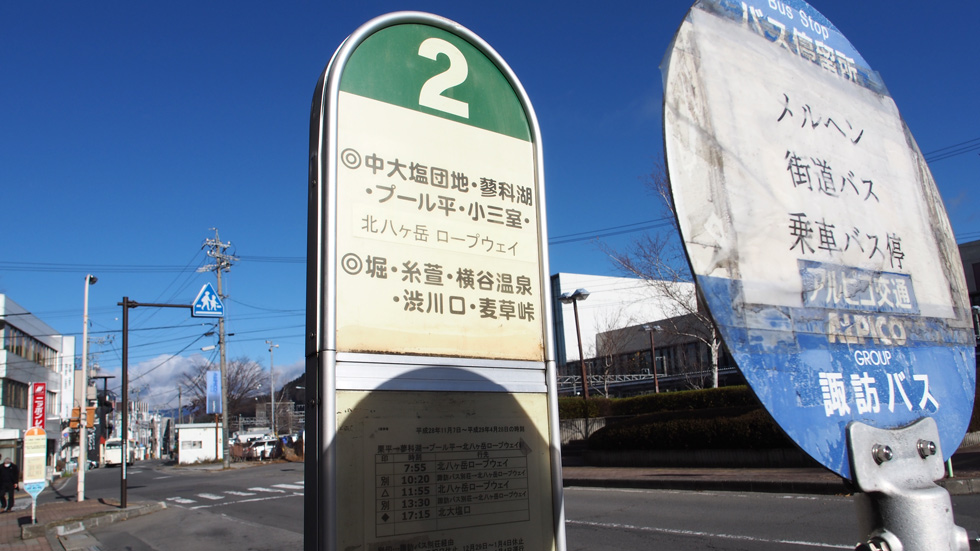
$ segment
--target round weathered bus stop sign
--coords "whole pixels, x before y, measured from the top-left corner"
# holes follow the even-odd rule
[[[974,341],[962,265],[945,210],[928,167],[880,77],[831,23],[805,2],[773,0],[756,4],[721,0],[702,0],[691,7],[663,63],[665,82],[664,131],[669,177],[683,241],[701,293],[728,347],[757,396],[789,436],[818,462],[846,478],[851,478],[846,439],[847,424],[856,421],[879,428],[897,428],[926,416],[936,419],[945,458],[958,448],[971,416],[975,384]]]

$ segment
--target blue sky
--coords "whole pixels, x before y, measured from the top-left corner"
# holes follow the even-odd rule
[[[194,271],[208,262],[200,247],[216,228],[240,258],[224,280],[230,357],[246,356],[269,365],[268,339],[280,345],[274,356],[278,383],[296,377],[302,370],[305,295],[306,191],[310,104],[316,80],[341,41],[369,18],[400,9],[426,11],[453,19],[482,37],[509,63],[530,96],[542,129],[551,271],[620,275],[593,239],[621,249],[641,233],[624,230],[655,227],[660,209],[643,184],[662,154],[660,61],[690,4],[686,2],[357,2],[11,3],[0,4],[0,152],[4,237],[0,242],[0,290],[63,334],[81,334],[84,274],[98,276],[90,298],[91,332],[101,368],[118,376],[122,301],[186,303],[214,276]],[[980,2],[935,3],[826,1],[814,3],[882,76],[930,164],[960,243],[980,238],[976,193],[980,162],[980,53],[974,37]],[[138,309],[131,311],[130,376],[152,404],[176,405],[176,376],[202,348],[216,343],[206,323],[179,310]]]

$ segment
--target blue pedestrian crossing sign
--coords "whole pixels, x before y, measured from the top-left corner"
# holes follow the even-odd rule
[[[223,304],[220,297],[211,284],[207,282],[201,289],[197,296],[192,304],[192,317],[223,317],[224,311]]]
[[[46,481],[39,481],[35,482],[25,482],[23,486],[26,492],[31,495],[32,499],[37,499],[37,497],[43,490],[46,487],[47,483]]]

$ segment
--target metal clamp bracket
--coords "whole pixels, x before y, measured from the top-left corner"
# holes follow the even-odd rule
[[[969,551],[970,547],[966,530],[954,524],[951,499],[948,492],[934,482],[944,477],[944,468],[937,423],[931,418],[923,418],[906,427],[886,430],[855,422],[848,425],[847,434],[854,483],[862,493],[856,495],[859,526],[867,541],[857,546],[857,550],[880,551]]]

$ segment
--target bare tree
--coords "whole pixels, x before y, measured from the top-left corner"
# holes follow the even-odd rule
[[[664,331],[693,338],[705,344],[710,350],[711,359],[712,387],[717,387],[721,341],[716,326],[705,308],[701,307],[696,285],[683,285],[693,281],[677,225],[665,166],[658,162],[645,185],[656,198],[664,221],[669,223],[672,231],[645,234],[634,241],[626,251],[619,251],[603,247],[624,272],[643,279],[651,286],[669,319],[659,323]],[[670,321],[683,316],[693,316],[697,322],[680,324]]]
[[[624,306],[614,311],[610,311],[601,319],[596,319],[596,325],[597,339],[593,356],[596,364],[602,372],[604,395],[608,396],[608,381],[611,375],[618,374],[622,371],[622,355],[630,350],[631,336],[625,332],[615,330],[637,324],[635,319],[626,312]]]
[[[259,363],[244,356],[233,359],[226,364],[226,381],[229,416],[233,416],[244,413],[249,413],[249,407],[254,405],[254,398],[262,394],[261,385],[266,378]],[[189,372],[182,374],[180,385],[189,392],[192,416],[198,417],[206,414],[206,371],[219,370],[219,366],[211,362],[201,360],[194,364]]]

